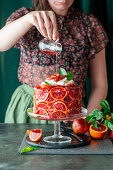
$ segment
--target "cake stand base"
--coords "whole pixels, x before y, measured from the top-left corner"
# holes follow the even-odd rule
[[[66,136],[59,135],[59,136],[54,135],[52,136],[43,137],[45,138],[42,140],[48,143],[57,143],[55,144],[59,143],[58,144],[70,143],[72,139],[70,137]]]

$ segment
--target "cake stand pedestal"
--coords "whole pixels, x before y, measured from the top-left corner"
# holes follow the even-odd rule
[[[81,108],[81,113],[79,114],[71,115],[68,117],[60,117],[60,116],[57,118],[52,118],[48,115],[44,115],[34,114],[33,112],[33,108],[29,108],[27,111],[28,116],[33,118],[41,120],[45,120],[54,121],[54,135],[50,136],[47,136],[43,138],[43,140],[44,142],[49,144],[52,145],[50,144],[60,145],[64,144],[65,146],[65,144],[69,145],[72,141],[72,138],[71,137],[62,135],[60,129],[60,122],[63,121],[72,121],[76,119],[85,117],[87,114],[87,109],[83,108]],[[30,141],[27,142],[30,144]],[[31,143],[35,143],[33,142],[31,141]]]

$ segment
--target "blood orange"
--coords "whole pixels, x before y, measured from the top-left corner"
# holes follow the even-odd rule
[[[37,131],[30,131],[29,137],[31,141],[39,141],[42,137],[42,129],[37,129]]]
[[[65,111],[67,110],[67,107],[64,102],[59,101],[57,103],[56,101],[53,105],[53,108],[54,110]]]
[[[71,87],[68,87],[69,93],[70,98],[74,99],[77,98],[80,93],[80,87],[79,86],[75,87],[71,86],[73,87],[69,86]]]
[[[72,102],[72,100],[68,94],[67,94],[65,98],[64,97],[64,102],[68,103]]]
[[[38,133],[43,130],[41,129],[30,129],[32,130],[27,130],[27,133],[29,136],[30,132],[34,132]]]
[[[73,131],[78,134],[82,134],[86,133],[89,129],[89,125],[87,121],[85,119],[79,118],[81,119],[77,119],[73,121],[72,126]]]
[[[80,103],[77,99],[76,101],[74,101],[71,103],[70,104],[68,109],[71,110],[77,110],[75,109],[80,110],[81,110],[81,101]]]
[[[36,105],[37,110],[38,109],[40,108],[44,109],[48,109],[48,104],[45,102],[38,102]]]
[[[54,99],[59,100],[64,99],[67,94],[67,92],[65,88],[63,87],[62,87],[56,86],[58,87],[51,88],[50,93],[51,97]]]
[[[34,108],[34,112],[35,114],[44,115],[48,115],[47,111],[44,109],[40,108],[38,109]]]
[[[96,139],[100,139],[104,138],[107,133],[108,129],[106,125],[104,124],[98,124],[100,123],[97,124],[98,128],[95,128],[92,123],[91,126],[90,124],[89,131],[91,136]]]
[[[36,91],[36,93],[35,98],[41,101],[43,101],[47,99],[49,92],[48,88],[38,88]]]
[[[53,102],[54,100],[51,96],[50,94],[49,94],[46,100],[48,102]]]
[[[62,111],[57,111],[53,112],[53,113],[51,117],[55,119],[59,118],[63,118],[66,117],[65,113]]]

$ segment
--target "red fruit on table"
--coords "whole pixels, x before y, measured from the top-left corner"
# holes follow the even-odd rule
[[[113,139],[113,130],[110,130],[110,138]]]
[[[72,128],[75,133],[78,134],[82,134],[86,133],[89,129],[89,125],[87,121],[85,119],[81,118],[79,119],[74,120],[73,125],[72,123]]]

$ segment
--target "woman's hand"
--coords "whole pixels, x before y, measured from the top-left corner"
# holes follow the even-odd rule
[[[49,37],[47,38],[55,40],[59,39],[59,37],[57,27],[56,19],[55,15],[53,11],[32,11],[34,12],[30,12],[30,16],[31,14],[30,20],[31,24],[35,26],[38,30],[44,37]]]

